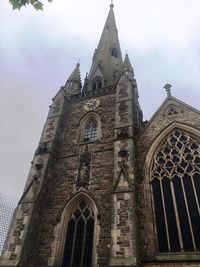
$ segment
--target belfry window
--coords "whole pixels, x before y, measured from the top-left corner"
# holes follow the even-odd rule
[[[97,125],[98,127],[96,120],[92,119],[91,120],[90,119],[86,125],[84,135],[84,141],[95,141],[97,138],[97,127],[98,129]]]
[[[175,252],[200,251],[200,141],[190,135],[186,132],[179,130],[174,130],[168,137],[154,156],[151,174],[151,181],[153,196],[157,233],[159,252]]]
[[[117,56],[117,49],[116,48],[112,48],[111,51],[111,55],[116,58],[117,58],[118,54]]]
[[[84,200],[79,203],[77,208],[71,213],[68,223],[64,253],[62,267],[91,267],[92,265],[93,240],[94,234],[94,214],[92,210],[89,205],[88,206]]]
[[[93,82],[92,85],[92,89],[94,90],[103,88],[102,87],[102,82],[100,78],[98,77],[96,77]]]

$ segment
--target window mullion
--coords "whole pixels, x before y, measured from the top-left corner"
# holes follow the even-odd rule
[[[83,242],[82,248],[81,263],[81,267],[82,267],[83,263],[84,257],[85,243],[86,231],[87,222],[83,216],[84,222],[84,227]]]
[[[196,189],[194,183],[193,177],[191,177],[192,185],[194,193],[197,206],[199,214],[200,217],[200,207],[197,195]]]
[[[183,196],[184,196],[185,203],[187,214],[188,219],[190,228],[191,235],[194,248],[195,251],[196,249],[196,245],[195,241],[194,236],[192,225],[189,211],[187,200],[184,186],[182,177],[180,180],[181,180],[181,184],[183,192]]]
[[[174,206],[175,216],[177,224],[178,233],[180,245],[181,251],[184,251],[183,241],[182,237],[180,224],[179,219],[178,211],[175,197],[174,187],[172,182],[170,179],[170,184],[172,195],[173,202]]]
[[[71,254],[71,258],[70,267],[72,267],[73,266],[74,256],[75,243],[77,232],[77,221],[75,221],[75,226],[73,240],[72,250]]]
[[[163,209],[164,213],[164,217],[166,228],[167,240],[168,246],[168,250],[171,251],[169,236],[169,232],[167,219],[166,212],[164,197],[162,184],[162,180],[160,180],[161,195],[162,199]]]

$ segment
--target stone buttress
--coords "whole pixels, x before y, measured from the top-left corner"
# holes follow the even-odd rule
[[[126,55],[123,66],[122,75],[117,85],[116,94],[116,110],[115,119],[114,142],[114,174],[113,181],[112,204],[113,209],[112,220],[111,238],[112,238],[110,266],[138,266],[137,243],[137,226],[136,209],[135,186],[135,147],[134,136],[140,126],[140,120],[141,112],[139,108],[136,81],[134,78],[134,73],[127,55]]]

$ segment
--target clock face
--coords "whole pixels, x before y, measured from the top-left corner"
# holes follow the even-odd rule
[[[100,102],[100,100],[98,99],[92,99],[88,100],[85,104],[84,107],[85,110],[93,110],[99,106]]]

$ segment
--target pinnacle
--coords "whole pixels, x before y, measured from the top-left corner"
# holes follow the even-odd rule
[[[123,68],[122,66],[123,70],[124,71],[129,71],[133,73],[133,69],[128,55],[126,52],[125,57],[123,63]]]
[[[75,69],[73,71],[67,80],[67,82],[75,81],[76,82],[80,82],[81,84],[81,79],[80,68],[80,64],[79,61],[76,65]]]
[[[78,62],[75,68],[67,80],[65,86],[65,90],[67,94],[69,94],[73,95],[78,94],[81,92],[82,85],[81,81],[80,68],[80,63]]]

